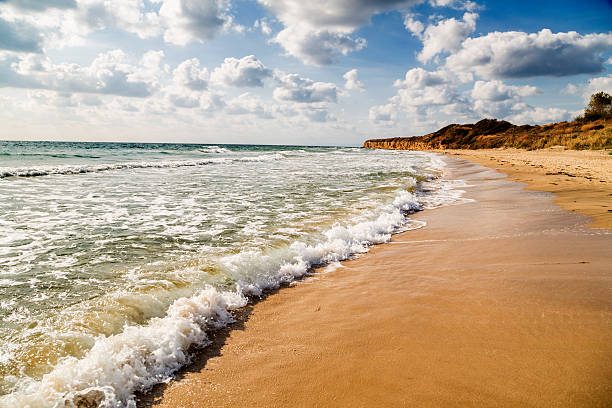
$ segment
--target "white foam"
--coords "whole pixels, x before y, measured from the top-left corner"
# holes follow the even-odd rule
[[[228,153],[232,152],[229,149],[220,147],[218,146],[207,146],[204,148],[200,149],[201,152],[208,153],[215,153],[217,154]]]
[[[223,164],[235,162],[261,162],[279,160],[285,159],[283,155],[278,153],[254,156],[250,156],[231,158],[213,158],[190,160],[129,162],[76,166],[67,165],[59,166],[43,166],[35,168],[22,168],[0,167],[0,178],[15,177],[33,177],[51,175],[70,175],[88,173],[93,173],[116,170],[154,168],[170,168],[202,166],[216,164]]]
[[[231,311],[246,305],[249,296],[258,296],[267,291],[306,275],[313,266],[331,264],[367,251],[370,245],[388,242],[392,234],[410,227],[416,228],[424,225],[407,219],[406,214],[418,210],[452,203],[460,199],[461,193],[455,193],[458,182],[430,181],[432,192],[421,196],[403,190],[399,191],[393,202],[371,214],[364,221],[351,225],[334,224],[317,242],[309,244],[298,241],[288,246],[266,251],[245,251],[223,258],[218,262],[225,275],[234,279],[235,287],[234,291],[225,291],[209,286],[193,297],[177,299],[169,308],[164,317],[153,318],[145,325],[126,326],[121,333],[107,337],[99,336],[94,345],[82,358],[65,357],[47,374],[37,381],[31,380],[22,382],[16,391],[0,399],[0,406],[37,408],[66,406],[135,407],[135,392],[148,390],[154,384],[165,381],[177,370],[189,361],[188,350],[194,346],[205,346],[208,342],[207,331],[222,327],[233,321]],[[283,155],[265,155],[264,160],[276,160]]]
[[[206,330],[222,327],[232,321],[230,311],[246,305],[246,298],[235,292],[221,292],[212,287],[208,287],[195,296],[180,299],[173,303],[165,317],[153,319],[148,325],[127,327],[122,333],[108,337],[100,337],[90,351],[81,360],[73,357],[64,358],[50,373],[45,375],[41,381],[26,383],[20,391],[3,398],[0,402],[4,407],[27,407],[31,408],[92,406],[107,407],[135,407],[134,392],[147,390],[153,385],[168,379],[173,372],[188,362],[187,350],[193,345],[205,345],[207,341]]]

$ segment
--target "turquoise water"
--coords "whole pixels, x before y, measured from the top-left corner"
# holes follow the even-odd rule
[[[0,142],[0,392],[5,406],[68,406],[84,399],[98,406],[132,406],[134,393],[166,378],[188,361],[188,347],[206,345],[206,331],[231,321],[230,311],[243,306],[250,297],[308,273],[312,266],[335,262],[367,250],[368,245],[387,241],[393,232],[423,226],[408,217],[410,211],[457,202],[460,195],[453,182],[436,179],[444,166],[433,154],[334,147],[259,146],[220,145],[26,142]]]

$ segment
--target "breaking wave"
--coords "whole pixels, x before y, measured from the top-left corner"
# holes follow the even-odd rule
[[[17,177],[34,177],[52,175],[71,175],[129,169],[158,168],[167,168],[190,167],[217,164],[223,164],[235,162],[261,162],[266,161],[281,160],[286,157],[279,153],[273,154],[266,154],[255,156],[250,156],[230,158],[230,157],[167,161],[150,161],[111,163],[92,165],[73,166],[69,165],[59,166],[43,166],[36,168],[14,168],[0,167],[0,178]]]
[[[126,326],[121,333],[106,337],[99,336],[92,347],[82,358],[65,357],[47,374],[37,381],[31,380],[22,384],[15,392],[0,398],[0,405],[7,407],[136,407],[135,393],[149,390],[153,385],[170,379],[174,372],[189,362],[191,348],[209,345],[208,333],[234,322],[231,312],[247,305],[249,298],[304,276],[315,266],[328,264],[347,259],[356,254],[367,252],[371,245],[388,242],[393,233],[424,226],[423,222],[412,220],[406,216],[415,211],[460,202],[462,191],[456,189],[458,181],[431,181],[433,188],[424,193],[416,189],[414,193],[404,190],[399,191],[393,202],[381,208],[364,221],[351,225],[336,225],[326,231],[317,242],[309,244],[299,241],[287,246],[268,251],[245,251],[221,258],[219,264],[224,274],[233,280],[231,288],[220,288],[207,285],[197,295],[177,299],[168,309],[165,316],[151,319],[146,325]],[[266,160],[276,156],[266,155]]]

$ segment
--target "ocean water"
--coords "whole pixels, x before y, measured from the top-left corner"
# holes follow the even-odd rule
[[[311,273],[313,266],[330,264],[367,251],[370,245],[388,241],[392,233],[425,226],[409,217],[413,211],[461,202],[461,182],[440,178],[445,166],[435,155],[419,152],[366,150],[357,148],[163,144],[0,142],[0,406],[19,407],[135,406],[134,394],[168,378],[188,361],[192,350],[207,345],[207,333],[232,322],[232,311],[245,306],[250,298]]]

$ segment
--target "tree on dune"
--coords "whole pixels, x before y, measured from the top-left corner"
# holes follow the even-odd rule
[[[600,119],[607,119],[612,118],[612,96],[605,92],[598,92],[591,95],[590,101],[588,105],[585,109],[584,115],[580,119],[587,121],[592,121]]]

